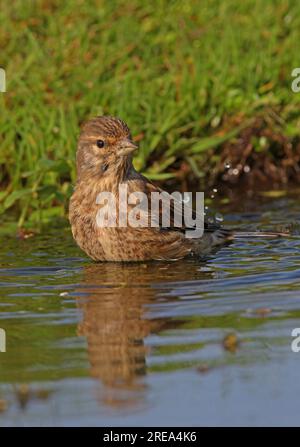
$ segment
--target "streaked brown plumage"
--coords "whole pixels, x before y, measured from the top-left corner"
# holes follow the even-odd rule
[[[231,233],[225,230],[213,228],[208,228],[201,239],[192,239],[186,238],[183,231],[173,226],[172,221],[169,228],[160,228],[144,227],[137,228],[129,227],[101,228],[97,226],[96,217],[99,207],[96,203],[97,196],[100,192],[107,191],[111,192],[118,198],[119,183],[126,183],[128,190],[128,194],[138,191],[145,192],[149,198],[152,191],[162,192],[159,188],[135,170],[132,164],[132,153],[137,147],[133,144],[128,126],[121,119],[105,116],[101,116],[90,120],[82,128],[78,143],[77,154],[77,173],[78,177],[75,189],[70,202],[69,217],[74,238],[83,251],[95,261],[133,261],[156,260],[176,260],[192,254],[199,255],[207,254],[214,247],[223,243],[231,238]]]

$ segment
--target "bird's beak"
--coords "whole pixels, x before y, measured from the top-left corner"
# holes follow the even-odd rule
[[[130,139],[123,139],[119,144],[119,154],[122,155],[127,155],[133,152],[138,149],[138,146],[133,143]]]

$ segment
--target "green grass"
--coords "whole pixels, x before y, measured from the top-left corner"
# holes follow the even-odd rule
[[[248,120],[274,108],[280,116],[280,132],[294,143],[298,141],[300,133],[300,95],[291,92],[291,70],[300,65],[299,45],[300,39],[300,2],[296,0],[241,0],[165,1],[145,2],[141,0],[123,1],[77,0],[64,2],[57,0],[14,0],[1,3],[0,18],[0,63],[7,71],[7,93],[0,95],[0,214],[14,212],[22,226],[25,221],[33,223],[64,215],[75,178],[74,160],[79,126],[84,119],[99,114],[118,115],[127,122],[140,145],[140,150],[134,165],[154,179],[164,180],[177,175],[185,164],[192,167],[192,175],[200,177],[210,170],[211,152],[228,140],[235,139],[240,130],[234,123],[247,124]]]

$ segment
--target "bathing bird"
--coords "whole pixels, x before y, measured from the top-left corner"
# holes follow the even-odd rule
[[[134,168],[132,161],[133,154],[139,147],[133,142],[128,125],[119,118],[107,116],[98,116],[86,122],[82,127],[78,142],[76,158],[77,179],[69,207],[69,218],[74,239],[82,250],[95,261],[143,261],[154,260],[167,261],[176,260],[189,256],[205,256],[216,248],[231,241],[234,236],[232,231],[213,224],[203,223],[204,230],[199,237],[187,237],[187,231],[191,229],[185,222],[179,225],[175,218],[183,211],[183,202],[179,200],[169,200],[170,196]],[[150,207],[152,197],[160,195],[160,203],[156,208]],[[164,221],[164,205],[169,205],[170,217],[168,223]],[[141,194],[147,207],[140,207],[136,213],[138,198]],[[120,185],[125,189],[126,207],[124,201],[120,204]],[[110,214],[115,220],[102,220],[99,225],[99,212],[102,216]],[[132,213],[140,224],[130,225],[128,221]],[[132,196],[136,198],[136,203],[127,203],[127,199]],[[104,194],[106,201],[99,200],[99,195]],[[193,216],[197,218],[195,211],[190,209]]]

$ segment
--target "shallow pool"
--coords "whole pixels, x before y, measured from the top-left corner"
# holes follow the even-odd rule
[[[8,237],[1,241],[0,256],[0,327],[6,331],[6,352],[0,353],[0,426],[39,426],[188,425],[300,425],[300,353],[291,351],[292,330],[300,326],[300,238],[295,230],[293,237],[274,239],[258,238],[240,239],[205,260],[192,259],[173,263],[119,264],[95,264],[84,256],[74,243],[67,227],[24,240]],[[279,224],[299,223],[300,202],[293,198],[282,198],[242,207],[227,212],[225,222],[229,226],[241,226],[246,229],[275,229]]]

